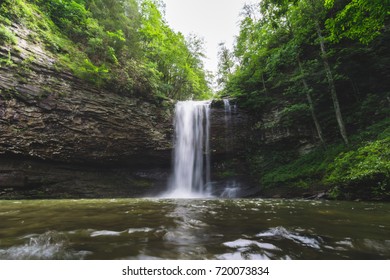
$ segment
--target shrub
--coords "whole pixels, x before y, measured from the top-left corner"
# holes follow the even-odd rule
[[[329,167],[328,171],[328,175],[325,180],[328,184],[346,187],[365,188],[368,193],[373,197],[384,196],[390,196],[390,137],[387,138],[368,143],[358,149],[340,154]]]
[[[0,42],[1,44],[16,45],[17,43],[17,39],[13,32],[9,30],[9,28],[1,24],[0,25]]]

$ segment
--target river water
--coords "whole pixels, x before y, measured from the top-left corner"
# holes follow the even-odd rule
[[[378,203],[287,200],[239,199],[208,199],[186,200],[160,199],[115,199],[111,200],[42,200],[20,201],[0,201],[0,259],[249,259],[390,259],[390,204]]]

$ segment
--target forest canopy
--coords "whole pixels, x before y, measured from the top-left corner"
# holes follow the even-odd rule
[[[340,187],[354,184],[363,187],[368,192],[385,195],[390,195],[390,169],[384,162],[389,162],[388,129],[390,125],[390,43],[389,23],[390,13],[390,4],[388,0],[263,0],[244,7],[241,14],[240,32],[233,47],[220,44],[218,79],[221,97],[235,98],[256,116],[257,123],[253,130],[297,131],[305,126],[310,129],[319,148],[306,155],[298,155],[293,152],[294,146],[285,151],[281,146],[263,148],[259,139],[252,140],[260,147],[251,150],[248,154],[250,169],[264,187],[287,185],[300,187],[307,184],[330,184]],[[274,121],[269,128],[264,126],[263,115],[272,112]]]
[[[61,67],[72,70],[74,74],[99,86],[104,86],[114,90],[119,93],[166,98],[178,100],[192,98],[199,99],[207,97],[211,94],[209,83],[209,74],[205,72],[202,61],[203,53],[202,40],[193,35],[186,39],[181,33],[173,31],[168,25],[163,16],[164,7],[162,3],[156,0],[20,0],[4,0],[0,7],[0,39],[3,43],[12,44],[12,33],[9,27],[13,24],[22,24],[31,30],[30,40],[41,43],[56,56]]]
[[[366,125],[366,120],[360,119],[367,111],[356,110],[354,106],[361,106],[366,103],[387,102],[390,81],[386,78],[389,72],[389,59],[388,52],[390,11],[387,0],[370,1],[366,0],[264,0],[244,7],[240,23],[240,31],[232,51],[222,43],[220,47],[218,79],[221,88],[220,95],[233,97],[241,99],[252,109],[260,112],[271,106],[277,105],[283,113],[287,126],[310,118],[316,129],[318,138],[325,144],[324,130],[333,132],[329,136],[334,137],[335,129],[326,129],[329,124],[338,130],[339,135],[347,145],[349,143],[347,124]],[[363,106],[362,110],[372,110],[372,115],[382,118],[385,112],[376,112],[380,107]]]

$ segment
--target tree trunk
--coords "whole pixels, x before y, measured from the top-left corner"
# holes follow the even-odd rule
[[[261,78],[262,76],[262,79],[263,89],[266,96],[267,96],[267,90],[264,77],[264,74],[262,74]]]
[[[325,41],[318,21],[316,21],[316,29],[320,44],[322,61],[323,61],[324,67],[329,85],[330,92],[332,99],[335,111],[336,117],[341,135],[346,145],[350,144],[349,143],[346,131],[344,122],[342,116],[338,99],[334,81],[332,73],[329,64],[325,45]]]
[[[318,136],[323,146],[324,145],[325,147],[325,142],[323,137],[322,130],[317,118],[316,113],[315,115],[314,104],[310,93],[310,89],[308,85],[304,76],[304,73],[302,65],[298,54],[297,59],[300,71],[302,75],[302,81],[306,94],[311,114],[312,117],[317,131]]]

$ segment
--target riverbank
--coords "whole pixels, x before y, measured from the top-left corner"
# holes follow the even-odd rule
[[[348,146],[341,143],[331,143],[324,147],[322,146],[315,148],[308,152],[300,155],[294,150],[286,150],[282,147],[261,147],[249,157],[249,167],[253,176],[262,187],[262,194],[267,196],[294,197],[300,196],[305,197],[314,197],[318,196],[342,200],[377,200],[390,201],[390,141],[389,118],[384,120],[360,132],[350,136],[351,142]]]

